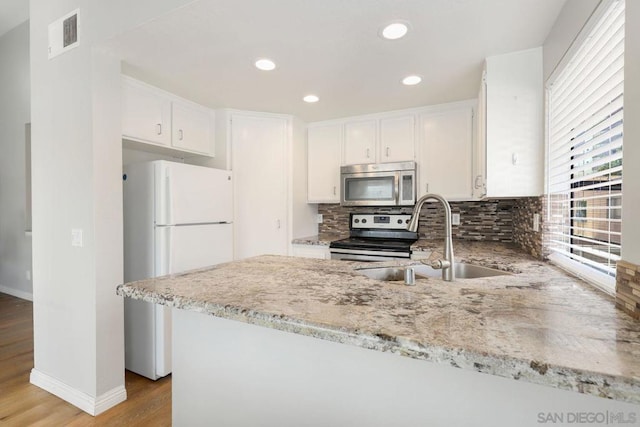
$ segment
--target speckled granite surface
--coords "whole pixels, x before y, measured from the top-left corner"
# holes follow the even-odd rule
[[[417,286],[410,287],[398,282],[380,282],[361,275],[356,269],[373,265],[351,262],[271,256],[262,256],[177,275],[141,281],[119,286],[117,291],[119,295],[291,332],[472,370],[633,403],[640,404],[640,324],[615,307],[613,298],[593,289],[553,267],[523,254],[510,245],[480,242],[455,243],[456,261],[467,261],[508,270],[519,274],[481,279],[461,280],[451,283],[433,278],[416,280]],[[440,242],[417,242],[427,257],[437,256]]]
[[[292,244],[312,245],[317,246],[329,246],[330,242],[334,240],[341,238],[339,235],[335,235],[328,236],[324,238],[321,238],[317,235],[313,236],[297,238],[292,240]]]

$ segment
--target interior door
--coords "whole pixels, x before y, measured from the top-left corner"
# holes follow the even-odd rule
[[[239,259],[264,254],[287,254],[289,243],[287,237],[287,188],[286,177],[288,165],[286,155],[288,121],[283,118],[234,114],[232,118],[232,155],[235,184],[234,202],[235,258]]]

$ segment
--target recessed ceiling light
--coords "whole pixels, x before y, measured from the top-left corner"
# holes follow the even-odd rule
[[[384,27],[381,32],[382,37],[389,40],[394,40],[399,39],[405,36],[408,31],[408,27],[407,23],[401,22],[394,22]]]
[[[259,69],[265,71],[269,71],[275,69],[276,67],[275,63],[269,59],[263,58],[264,59],[260,59],[255,62],[255,66]]]
[[[419,76],[415,75],[411,75],[406,77],[402,80],[402,82],[404,85],[414,85],[419,84],[422,80],[423,79]]]
[[[319,97],[315,95],[309,94],[311,95],[304,96],[303,100],[308,103],[314,103],[319,101]]]

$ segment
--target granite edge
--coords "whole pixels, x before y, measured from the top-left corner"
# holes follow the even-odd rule
[[[330,246],[331,240],[322,239],[317,235],[313,236],[303,237],[292,239],[291,244],[301,245],[320,246]]]
[[[177,297],[160,295],[119,284],[115,293],[121,296],[241,322],[344,344],[353,345],[367,349],[390,353],[477,372],[561,389],[634,404],[640,404],[640,383],[632,378],[611,375],[548,364],[542,361],[521,359],[497,354],[485,354],[461,348],[452,348],[436,345],[420,343],[399,337],[361,333],[312,324],[289,318],[285,316],[212,303],[205,303]]]

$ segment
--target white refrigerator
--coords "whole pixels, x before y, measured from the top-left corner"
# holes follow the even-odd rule
[[[165,161],[154,161],[125,166],[123,175],[124,215],[124,276],[125,282],[170,274],[232,261],[233,257],[232,192],[231,172],[227,171]],[[171,373],[171,309],[163,306],[125,298],[125,369],[155,380]]]

